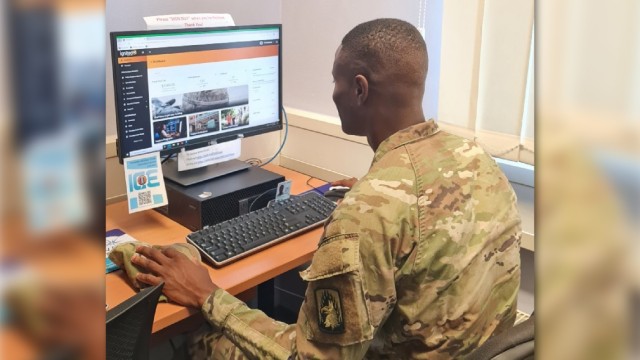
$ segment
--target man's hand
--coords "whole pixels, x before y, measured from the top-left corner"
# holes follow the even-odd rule
[[[338,180],[331,183],[331,186],[342,186],[350,188],[354,187],[353,186],[358,180],[359,179],[353,177],[351,178]]]
[[[205,267],[192,261],[185,255],[170,247],[160,250],[150,247],[138,246],[132,260],[133,264],[146,268],[149,274],[139,273],[135,279],[143,283],[154,285],[164,282],[163,293],[172,301],[186,307],[201,308],[208,296],[219,288],[211,280]]]

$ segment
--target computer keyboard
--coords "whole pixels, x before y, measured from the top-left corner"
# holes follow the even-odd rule
[[[266,207],[211,226],[190,234],[186,237],[188,242],[196,246],[204,257],[215,266],[223,266],[288,238],[322,225],[336,207],[334,202],[315,192],[308,192],[271,205]]]

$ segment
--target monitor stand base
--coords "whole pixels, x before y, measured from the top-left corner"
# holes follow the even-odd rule
[[[243,161],[237,160],[231,160],[195,169],[183,171],[178,171],[178,160],[171,159],[163,164],[162,165],[164,178],[183,186],[188,186],[229,174],[247,169],[251,167],[251,165]]]

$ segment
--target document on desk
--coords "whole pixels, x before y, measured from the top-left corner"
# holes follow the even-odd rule
[[[168,204],[168,202],[160,160],[159,153],[154,153],[141,155],[124,159],[125,178],[127,191],[129,213],[141,211],[163,206]]]
[[[109,255],[112,250],[118,245],[130,242],[137,242],[137,240],[131,236],[125,233],[119,229],[114,229],[106,231],[106,241],[105,245],[106,255],[106,274],[119,269],[118,266],[109,259]]]

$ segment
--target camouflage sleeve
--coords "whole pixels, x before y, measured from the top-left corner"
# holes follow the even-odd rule
[[[291,345],[295,337],[295,326],[273,320],[261,311],[250,308],[243,302],[221,288],[209,296],[202,308],[202,313],[215,329],[220,331],[240,349],[246,355],[252,358],[269,359],[288,359],[291,353]]]
[[[366,298],[359,250],[360,244],[359,233],[333,235],[323,239],[309,268],[301,273],[302,278],[308,283],[304,301],[300,309],[297,325],[298,332],[295,351],[298,358],[307,359],[325,358],[346,359],[362,358],[368,349],[374,334]]]
[[[383,308],[381,312],[370,306],[381,300],[368,296],[359,250],[361,239],[357,233],[335,235],[323,239],[309,268],[301,273],[302,278],[308,283],[304,302],[299,313],[297,324],[289,325],[274,320],[265,315],[262,311],[251,309],[244,303],[221,289],[212,294],[205,303],[202,309],[203,314],[214,327],[219,330],[249,357],[278,359],[297,358],[304,359],[337,358],[353,359],[362,358],[368,349],[375,332],[373,319],[380,321],[387,315],[391,308],[389,304],[395,295],[382,299]],[[393,290],[393,284],[388,287]]]
[[[392,310],[396,298],[392,265],[385,251],[371,247],[364,252],[375,252],[363,263],[361,253],[361,246],[369,247],[371,243],[368,232],[334,233],[334,231],[350,229],[349,222],[344,219],[330,223],[309,268],[300,274],[308,284],[303,305],[300,310],[297,323],[289,325],[273,320],[260,311],[248,308],[245,304],[220,288],[209,297],[202,309],[204,315],[215,328],[219,330],[249,357],[281,359],[292,358],[308,359],[331,358],[355,359],[363,357],[369,348],[377,329]]]

